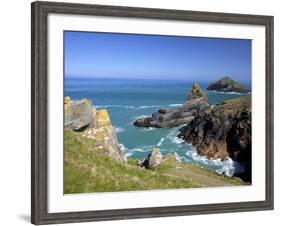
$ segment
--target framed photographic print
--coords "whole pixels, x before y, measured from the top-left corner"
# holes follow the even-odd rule
[[[32,7],[32,224],[44,224],[124,219],[263,210],[273,210],[273,16],[218,13],[80,4],[48,2],[33,2]]]

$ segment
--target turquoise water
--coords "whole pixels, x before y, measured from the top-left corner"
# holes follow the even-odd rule
[[[65,96],[69,96],[73,99],[79,99],[86,98],[91,100],[97,109],[106,108],[109,112],[112,123],[117,129],[118,140],[126,147],[127,156],[131,158],[142,159],[146,157],[153,147],[158,147],[163,154],[175,152],[181,160],[189,163],[196,164],[208,169],[216,171],[220,173],[224,172],[228,175],[232,175],[236,169],[236,172],[244,168],[230,159],[223,162],[219,160],[209,160],[198,155],[195,149],[190,145],[184,143],[179,139],[176,136],[180,127],[170,129],[160,128],[140,128],[134,127],[132,123],[139,117],[149,116],[160,108],[174,108],[178,107],[185,102],[192,86],[192,83],[183,81],[166,81],[144,80],[130,80],[74,79],[65,79]],[[239,97],[244,94],[228,94],[206,91],[210,104],[215,104],[225,100]],[[208,84],[199,83],[199,84],[204,91]]]

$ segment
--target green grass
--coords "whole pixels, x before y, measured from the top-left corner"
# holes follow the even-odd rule
[[[137,166],[137,160],[129,159],[127,164],[115,161],[105,156],[106,148],[99,145],[98,141],[84,137],[79,133],[65,130],[64,145],[65,149],[64,154],[64,194],[76,193],[105,192],[162,189],[193,188],[211,186],[242,185],[243,183],[241,180],[224,177],[196,166],[180,163],[175,160],[171,157],[167,157],[154,171],[145,169]]]
[[[247,95],[245,96],[229,100],[224,101],[219,105],[225,109],[239,109],[245,106],[251,108],[251,99],[252,101],[251,95]]]

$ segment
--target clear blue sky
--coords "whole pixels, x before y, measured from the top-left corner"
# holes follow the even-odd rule
[[[200,38],[169,36],[135,35],[106,33],[84,32],[73,32],[65,31],[65,77],[85,78],[95,78],[158,79],[169,79],[193,81],[211,81],[227,75],[238,81],[250,83],[251,79],[251,40],[220,39],[208,38]]]

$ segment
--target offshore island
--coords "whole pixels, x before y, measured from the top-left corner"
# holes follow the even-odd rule
[[[106,109],[97,109],[89,99],[74,100],[67,96],[64,100],[64,112],[65,116],[64,127],[64,194],[75,193],[130,191],[161,189],[190,188],[224,186],[246,185],[251,184],[251,95],[225,100],[215,105],[211,105],[206,94],[197,83],[194,83],[191,90],[187,95],[186,102],[176,108],[160,108],[150,116],[137,118],[132,125],[138,128],[179,128],[175,138],[179,138],[184,143],[192,145],[199,155],[211,160],[219,159],[223,161],[229,158],[243,166],[243,171],[238,170],[231,176],[216,173],[196,164],[187,163],[180,158],[176,152],[164,154],[158,146],[152,147],[146,158],[140,159],[131,158],[127,155],[125,146],[119,142],[116,130],[110,118],[110,112]],[[221,92],[249,93],[249,90],[229,77],[225,77],[210,84],[206,90]]]

